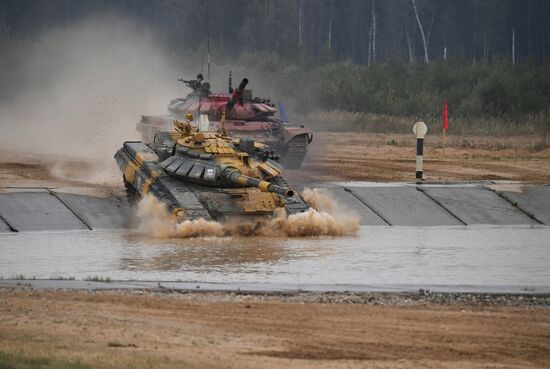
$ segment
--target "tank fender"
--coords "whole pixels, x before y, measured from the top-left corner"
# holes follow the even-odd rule
[[[311,130],[307,128],[283,128],[282,131],[282,135],[283,141],[285,144],[289,142],[294,137],[302,135],[306,135],[308,140],[308,144],[312,142],[313,136],[313,134]]]

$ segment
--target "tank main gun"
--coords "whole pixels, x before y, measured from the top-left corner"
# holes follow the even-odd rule
[[[245,88],[248,83],[248,79],[244,78],[239,85],[233,92],[230,99],[227,103],[225,109],[226,113],[230,111],[241,98],[243,92]]]
[[[239,171],[232,168],[228,168],[222,172],[222,177],[226,180],[234,184],[242,186],[251,187],[255,187],[259,188],[262,192],[271,192],[279,194],[288,198],[293,197],[295,193],[292,189],[279,186],[271,183],[267,181],[261,180],[241,174]]]

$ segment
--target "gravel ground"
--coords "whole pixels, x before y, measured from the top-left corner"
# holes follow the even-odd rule
[[[235,292],[185,291],[162,288],[154,290],[128,290],[124,289],[104,290],[79,290],[78,293],[87,294],[113,294],[146,295],[154,297],[178,299],[201,302],[259,302],[263,301],[272,302],[304,303],[345,304],[355,304],[389,306],[445,305],[450,306],[462,305],[475,306],[539,307],[544,308],[550,307],[550,294],[506,294],[484,293],[445,293],[421,289],[414,293],[376,292],[306,292],[284,293],[279,292],[267,293]],[[16,287],[0,288],[1,291],[33,290],[32,287],[21,285]],[[58,291],[75,291],[71,290],[58,289]]]
[[[386,293],[326,292],[272,293],[267,294],[261,293],[215,292],[201,292],[157,291],[153,292],[143,291],[135,291],[130,293],[149,294],[160,297],[164,296],[201,301],[232,301],[236,302],[249,301],[269,301],[311,303],[344,304],[384,305],[393,306],[408,306],[432,304],[437,305],[466,305],[479,306],[550,307],[550,295],[508,294],[484,294],[462,293],[443,293],[420,289],[417,293]]]

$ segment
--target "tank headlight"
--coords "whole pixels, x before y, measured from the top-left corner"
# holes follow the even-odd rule
[[[215,180],[216,176],[216,172],[215,169],[211,168],[207,168],[204,173],[203,178],[209,180]]]

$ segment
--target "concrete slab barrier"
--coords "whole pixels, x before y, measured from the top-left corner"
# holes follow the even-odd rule
[[[474,224],[508,225],[533,224],[537,224],[537,222],[513,205],[489,189],[481,187],[466,187],[462,188],[458,187],[451,188],[441,187],[427,187],[422,189],[428,196],[437,202],[448,210],[467,225]]]
[[[89,229],[75,214],[58,199],[49,192],[44,191],[42,192],[18,192],[0,193],[0,214],[3,219],[17,231],[69,230],[80,230]]]
[[[95,197],[84,195],[61,193],[54,192],[57,198],[61,201],[78,216],[80,220],[84,222],[90,229],[108,229],[129,228],[131,224],[130,220],[131,216],[129,207],[124,197]]]
[[[433,226],[464,225],[455,216],[432,200],[414,187],[408,186],[385,186],[383,187],[347,187],[350,192],[357,197],[360,201],[371,209],[379,216],[391,225],[410,226]]]
[[[550,225],[550,185],[496,185],[491,187],[494,191],[526,213],[533,217],[537,221],[546,225]]]
[[[307,187],[323,187],[333,199],[346,213],[359,215],[361,225],[390,226],[453,226],[485,224],[490,225],[550,225],[550,185],[523,185],[519,183],[463,183],[441,184],[387,183],[361,182],[311,184]],[[70,189],[26,188],[0,189],[0,232],[56,230],[105,229],[129,228],[133,223],[132,214],[124,197],[110,194],[100,194],[92,189],[80,189],[76,191]]]

